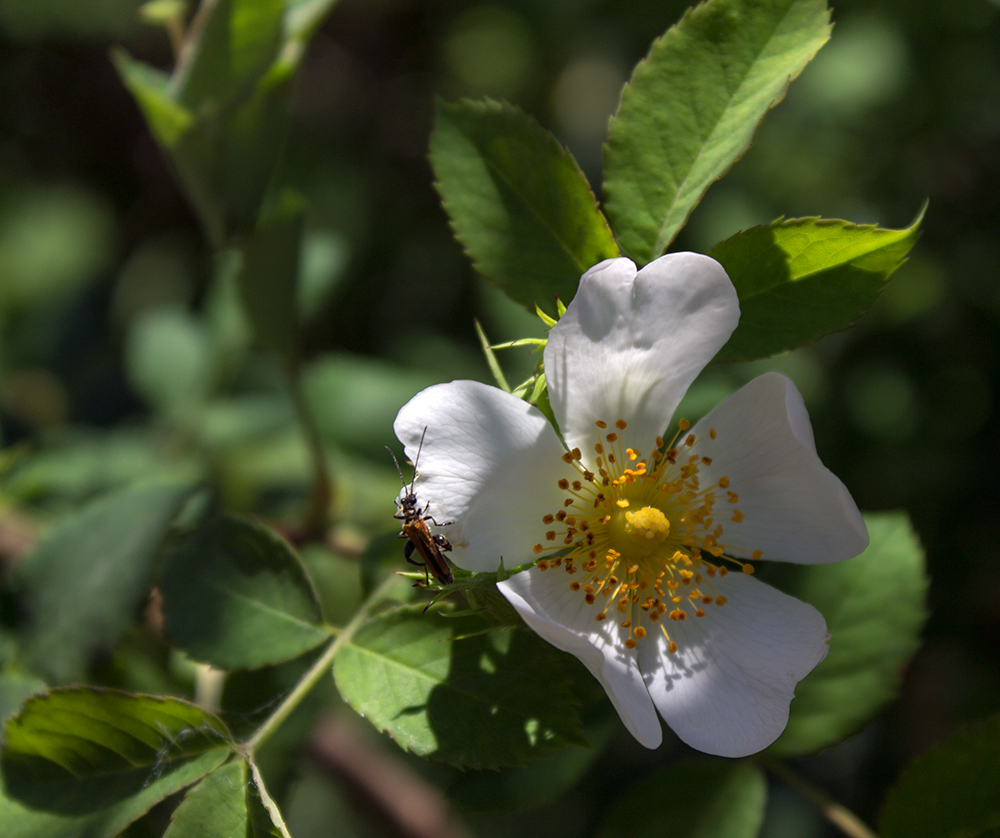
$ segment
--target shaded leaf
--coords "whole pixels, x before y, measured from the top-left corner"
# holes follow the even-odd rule
[[[606,211],[623,250],[642,265],[663,254],[711,183],[725,173],[750,145],[757,127],[769,109],[784,96],[789,81],[799,73],[830,36],[829,12],[825,0],[711,0],[687,11],[681,20],[654,43],[646,59],[640,62],[623,91],[619,109],[611,121],[609,139],[605,149],[605,181]]]
[[[339,652],[334,665],[335,682],[344,700],[407,750],[461,767],[492,768],[518,765],[568,744],[584,744],[576,705],[568,680],[559,668],[558,653],[524,628],[507,628],[483,632],[487,624],[475,617],[448,617],[417,607],[403,607],[370,619]]]
[[[162,483],[118,490],[59,520],[40,540],[19,568],[32,625],[25,640],[23,656],[31,668],[55,683],[81,679],[85,674],[92,652],[110,649],[133,624],[136,610],[148,594],[153,563],[162,539],[179,507],[192,491],[188,484]]]
[[[900,266],[917,239],[923,211],[908,228],[894,230],[830,219],[808,218],[777,221],[738,233],[715,247],[709,254],[723,265],[736,287],[740,300],[741,315],[737,329],[716,357],[717,361],[752,360],[809,344],[825,335],[849,327],[876,301],[894,271]]]
[[[763,822],[767,793],[766,779],[758,768],[745,762],[715,760],[679,763],[657,771],[632,788],[611,805],[597,833],[599,838],[629,838],[637,834],[658,834],[668,825],[670,838],[755,838]]]
[[[229,734],[223,722],[194,705],[180,700],[83,687],[56,690],[28,699],[20,713],[6,721],[2,768],[6,795],[29,807],[66,815],[95,813],[133,797],[133,810],[139,799],[146,809],[162,797],[149,798],[149,789],[179,770],[188,784],[216,766],[230,753]],[[165,782],[168,795],[179,786]]]
[[[885,838],[970,838],[1000,826],[1000,714],[960,731],[945,742],[932,748],[908,767],[887,796],[879,821],[879,832]]]
[[[513,299],[533,311],[536,303],[551,313],[555,313],[554,295],[568,301],[574,296],[580,276],[596,263],[620,253],[586,180],[571,154],[529,116],[509,105],[488,101],[438,105],[430,152],[437,187],[454,232],[472,259],[475,268]]]
[[[286,542],[267,527],[237,518],[212,518],[178,540],[166,558],[161,584],[166,635],[194,658],[225,669],[255,668],[295,658],[331,637],[322,624],[319,602],[301,563]]]
[[[102,811],[86,815],[62,815],[28,808],[0,793],[0,833],[6,838],[111,838],[118,835],[130,824],[142,816],[158,803],[196,781],[225,761],[229,754],[228,749],[218,748],[192,758],[152,780],[136,794]]]
[[[302,200],[289,192],[280,208],[242,240],[242,264],[239,280],[243,300],[257,339],[263,346],[282,354],[290,354],[296,347],[298,324],[298,279],[304,227],[304,209]]]
[[[282,36],[283,0],[215,0],[201,5],[190,26],[186,45],[172,80],[174,99],[192,109],[223,108],[242,95],[249,95],[260,78],[278,55]]]
[[[261,802],[256,782],[251,776],[250,766],[244,760],[236,760],[216,769],[187,792],[184,799],[174,812],[164,838],[262,838],[266,836],[281,836]]]
[[[869,720],[896,695],[904,666],[919,646],[919,634],[926,618],[925,599],[928,582],[924,569],[924,553],[905,513],[881,513],[865,515],[871,541],[866,551],[854,559],[830,565],[786,566],[781,589],[815,606],[825,616],[831,637],[829,656],[797,686],[786,730],[767,753],[790,756],[810,753],[841,740]]]
[[[181,309],[156,308],[138,317],[130,326],[126,348],[126,364],[130,382],[152,407],[162,413],[176,418],[188,416],[205,402],[211,388],[215,363],[211,336],[202,320]]]

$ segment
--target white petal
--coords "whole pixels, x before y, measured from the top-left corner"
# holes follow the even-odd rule
[[[735,507],[745,515],[743,523],[724,523],[725,529],[721,543],[734,547],[727,552],[745,557],[760,549],[765,559],[811,564],[840,561],[861,553],[868,545],[867,530],[858,509],[845,486],[819,459],[802,397],[791,380],[777,372],[760,375],[725,400],[696,425],[692,431],[699,440],[694,452],[712,459],[711,465],[700,471],[701,485],[706,488],[722,476],[730,477],[730,490],[739,496]],[[713,442],[709,437],[709,429],[715,429],[717,437]]]
[[[582,593],[570,591],[568,576],[560,569],[552,568],[544,572],[534,569],[517,574],[498,585],[502,593],[532,629],[552,645],[577,657],[600,682],[629,732],[646,748],[657,748],[662,742],[661,725],[636,663],[634,650],[626,650],[616,621],[610,618],[598,623],[594,618],[599,609],[586,603]]]
[[[552,328],[544,355],[549,397],[557,421],[569,448],[578,447],[589,457],[595,441],[594,421],[601,419],[611,424],[622,417],[630,425],[622,437],[625,446],[649,452],[656,436],[664,433],[674,410],[692,381],[728,339],[740,315],[736,291],[720,264],[709,257],[691,253],[674,253],[657,259],[636,273],[634,263],[623,258],[604,261],[583,274],[576,296],[557,325]]]
[[[741,757],[758,752],[773,742],[786,727],[795,685],[827,655],[829,638],[823,617],[815,608],[737,571],[713,583],[714,590],[729,598],[725,606],[707,605],[704,618],[689,617],[683,622],[665,620],[665,626],[678,645],[678,652],[669,654],[661,631],[656,642],[639,641],[639,664],[655,706],[675,733],[691,747],[718,756]]]
[[[560,459],[566,451],[544,415],[531,405],[496,388],[472,381],[456,381],[431,387],[419,393],[400,410],[393,427],[412,462],[424,435],[414,490],[421,506],[429,504],[428,513],[441,523],[454,522],[436,529],[450,539],[454,550],[447,557],[467,570],[495,571],[502,556],[509,568],[537,558],[530,548],[544,539],[543,514],[560,511],[565,494],[556,485],[560,477],[577,478],[577,473]]]

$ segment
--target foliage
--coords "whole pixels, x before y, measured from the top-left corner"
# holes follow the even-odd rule
[[[994,207],[996,12],[989,4],[915,4],[902,19],[888,4],[837,6],[837,29],[823,0],[709,0],[685,11],[679,3],[565,10],[551,3],[389,4],[334,10],[332,0],[153,0],[142,15],[164,31],[138,30],[137,1],[87,2],[77,11],[46,1],[27,11],[0,3],[5,135],[0,230],[0,711],[4,721],[0,831],[3,836],[278,835],[364,834],[372,828],[354,790],[392,821],[394,800],[419,801],[493,835],[630,834],[644,827],[680,835],[747,836],[816,831],[761,770],[795,757],[810,776],[899,774],[860,792],[838,787],[884,835],[977,835],[997,827],[997,732],[989,591],[995,587],[988,452],[994,434],[997,225]],[[429,608],[422,573],[407,578],[392,510],[400,482],[385,451],[397,407],[434,381],[489,376],[551,417],[539,349],[589,266],[623,254],[644,265],[670,248],[706,251],[724,265],[740,296],[741,323],[684,405],[710,404],[766,367],[789,371],[807,395],[822,456],[866,508],[901,510],[866,514],[872,544],[862,556],[836,565],[776,568],[764,579],[821,610],[831,634],[830,655],[798,687],[785,734],[757,761],[690,760],[675,743],[638,757],[596,682],[579,664],[497,610],[496,576],[463,573]],[[902,224],[931,195],[909,227],[872,224],[876,208]],[[326,773],[320,794],[305,780],[317,766]],[[902,692],[890,725],[876,720]]]

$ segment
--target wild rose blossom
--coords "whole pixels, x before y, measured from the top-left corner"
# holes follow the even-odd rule
[[[454,546],[450,559],[471,571],[496,571],[501,555],[509,567],[537,557],[536,566],[499,584],[500,590],[529,626],[554,646],[577,656],[601,683],[629,731],[646,747],[656,748],[663,738],[656,710],[683,741],[707,753],[736,757],[758,752],[776,739],[786,725],[795,685],[827,655],[829,635],[819,611],[751,577],[758,559],[813,564],[840,561],[859,554],[869,543],[865,525],[845,486],[820,462],[802,397],[788,377],[771,372],[749,382],[692,427],[681,419],[673,436],[666,436],[672,415],[690,384],[731,335],[739,319],[738,295],[722,267],[707,256],[677,252],[639,269],[625,257],[604,261],[583,274],[577,295],[550,333],[544,356],[549,398],[559,433],[537,408],[503,391],[472,381],[456,381],[423,390],[399,412],[394,428],[412,460],[426,427],[415,492],[436,519],[455,522],[442,530]]]

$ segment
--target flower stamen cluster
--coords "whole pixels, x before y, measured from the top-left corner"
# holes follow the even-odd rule
[[[612,609],[621,617],[619,627],[627,632],[626,648],[633,649],[649,630],[660,630],[666,639],[669,653],[678,649],[663,620],[682,621],[706,616],[706,607],[726,605],[727,598],[717,592],[711,580],[728,575],[730,564],[750,575],[754,565],[730,555],[737,546],[724,540],[727,523],[740,524],[746,516],[734,505],[740,501],[725,475],[703,486],[700,471],[713,463],[710,456],[699,452],[718,437],[714,428],[702,439],[688,432],[690,423],[681,419],[677,433],[668,443],[658,436],[648,459],[638,449],[623,449],[619,435],[627,426],[625,419],[618,419],[612,432],[605,421],[597,420],[597,440],[594,446],[596,474],[583,466],[583,455],[579,447],[563,455],[563,460],[576,470],[578,479],[559,478],[558,487],[567,494],[560,509],[540,519],[549,528],[532,550],[537,554],[556,549],[554,557],[541,559],[536,566],[542,571],[560,568],[572,577],[569,589],[582,593],[587,604],[602,606],[594,618],[598,623],[607,619]],[[751,552],[752,560],[761,559],[761,550]]]

